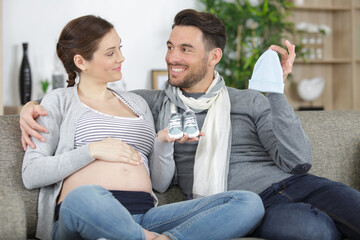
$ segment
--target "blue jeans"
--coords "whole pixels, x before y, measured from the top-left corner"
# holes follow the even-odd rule
[[[262,219],[264,212],[263,204],[259,196],[253,193],[245,191],[230,191],[203,198],[170,204],[152,208],[144,214],[131,215],[113,196],[108,190],[96,185],[85,185],[75,189],[68,194],[62,203],[59,215],[59,219],[55,224],[53,230],[53,240],[84,239],[97,239],[101,238],[110,239],[145,239],[143,228],[153,232],[166,235],[172,239],[226,239],[243,236],[253,230]]]
[[[261,224],[254,233],[253,236],[269,239],[288,240],[305,240],[314,239],[318,240],[327,239],[340,239],[344,236],[349,239],[360,239],[360,192],[346,185],[323,178],[308,174],[302,175],[295,175],[281,182],[274,184],[260,195],[263,201],[265,209],[265,215]]]

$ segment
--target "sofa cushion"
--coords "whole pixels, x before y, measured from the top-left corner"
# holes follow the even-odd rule
[[[174,187],[170,187],[165,193],[157,193],[156,191],[156,195],[159,201],[159,205],[163,205],[175,202],[183,201],[186,200],[186,195],[182,193],[179,187],[177,186],[172,186]]]
[[[12,188],[8,186],[4,186],[0,185],[0,203],[1,201],[0,210],[1,214],[0,215],[0,231],[2,234],[0,237],[2,239],[15,239],[17,240],[26,239],[26,224],[24,206],[23,202],[21,198]],[[8,230],[11,229],[11,231]]]
[[[24,188],[21,176],[22,163],[24,154],[24,152],[21,146],[21,132],[19,126],[19,115],[6,115],[0,117],[0,157],[1,161],[0,166],[0,183],[11,188],[15,191],[23,201],[25,209],[26,218],[27,234],[28,238],[35,238],[36,225],[37,221],[37,217],[38,189],[30,191]]]
[[[313,153],[313,165],[310,171],[310,173],[344,183],[360,190],[360,111],[309,111],[307,112],[297,112],[302,121],[303,127],[310,139]]]

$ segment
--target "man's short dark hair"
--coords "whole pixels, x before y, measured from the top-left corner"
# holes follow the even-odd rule
[[[186,9],[181,11],[175,16],[174,21],[172,28],[176,26],[193,26],[198,28],[202,31],[205,42],[205,47],[209,50],[216,48],[220,48],[223,52],[225,47],[226,39],[225,26],[219,18],[215,15],[211,13],[201,12],[191,9]]]

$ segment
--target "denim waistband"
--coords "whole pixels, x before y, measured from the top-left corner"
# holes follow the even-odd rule
[[[144,214],[150,209],[154,207],[154,200],[151,194],[147,192],[125,191],[117,191],[119,190],[114,191],[110,190],[110,191],[113,195],[132,215],[137,214]],[[61,206],[62,203],[60,203],[56,205],[55,210],[55,220],[56,222],[59,218],[59,213]]]
[[[132,215],[135,214],[143,214],[147,212],[150,209],[154,207],[154,200],[151,194],[147,192],[125,191],[110,191],[113,195]]]

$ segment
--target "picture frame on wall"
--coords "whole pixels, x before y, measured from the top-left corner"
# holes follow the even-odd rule
[[[165,84],[168,79],[168,71],[166,70],[152,70],[152,88],[155,90],[160,90],[164,89]]]

